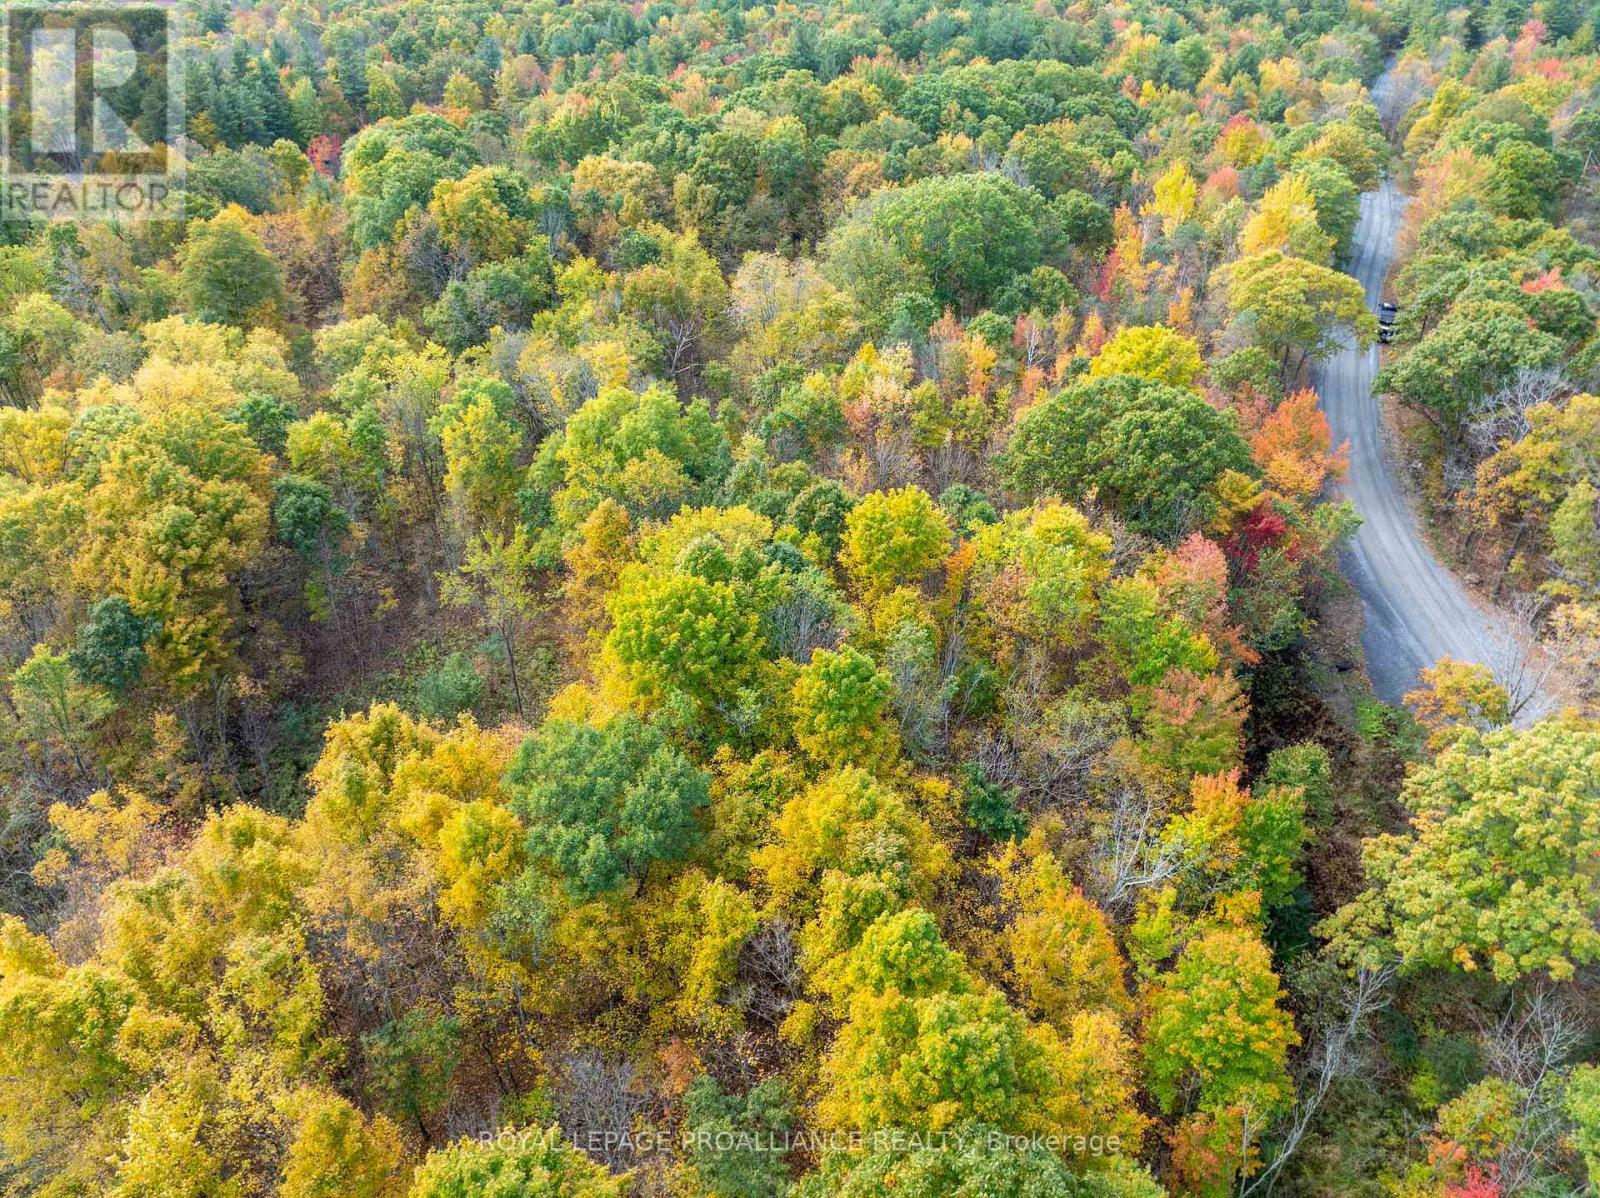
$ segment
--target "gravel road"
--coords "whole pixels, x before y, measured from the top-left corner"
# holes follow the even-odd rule
[[[1509,671],[1513,642],[1506,628],[1471,599],[1454,576],[1435,557],[1385,456],[1378,402],[1370,390],[1378,365],[1378,346],[1363,350],[1347,342],[1346,347],[1313,369],[1313,380],[1333,430],[1334,442],[1349,441],[1349,474],[1339,493],[1352,501],[1363,522],[1342,561],[1344,572],[1361,597],[1365,618],[1362,638],[1369,677],[1379,698],[1392,704],[1414,687],[1418,672],[1443,656],[1485,664],[1501,675]],[[1363,194],[1350,271],[1364,287],[1370,308],[1376,312],[1406,197],[1386,178],[1379,190]],[[1372,90],[1381,107],[1384,78]]]

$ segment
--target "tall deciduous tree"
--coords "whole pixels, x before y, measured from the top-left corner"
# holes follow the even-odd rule
[[[616,888],[629,878],[639,878],[653,862],[679,860],[693,844],[696,832],[695,813],[709,801],[709,780],[654,728],[631,717],[618,717],[601,729],[554,718],[520,748],[506,775],[514,809],[528,825],[528,855],[549,865],[574,895],[584,899]]]
[[[1180,388],[1192,387],[1204,367],[1196,340],[1163,325],[1129,327],[1119,330],[1090,363],[1089,374],[1092,379],[1121,373]]]
[[[1373,386],[1416,406],[1453,434],[1475,405],[1511,379],[1518,369],[1548,366],[1560,360],[1562,349],[1560,339],[1530,326],[1526,313],[1517,305],[1495,300],[1456,303],[1447,315],[1422,341],[1380,371]]]
[[[928,494],[915,486],[868,495],[854,506],[846,518],[840,562],[857,586],[868,596],[881,596],[901,584],[917,584],[949,551],[951,537],[948,520]]]
[[[1042,227],[1050,220],[1042,197],[993,172],[933,177],[869,198],[852,221],[840,227],[829,247],[830,270],[866,304],[879,309],[896,293],[926,287],[936,305],[966,315],[985,305],[1005,284],[1039,264],[1045,245]],[[890,253],[873,252],[874,243]]]
[[[1093,493],[1142,531],[1170,538],[1206,521],[1215,510],[1214,484],[1225,471],[1249,469],[1249,454],[1232,413],[1218,412],[1192,391],[1126,375],[1115,375],[1073,385],[1032,406],[1021,418],[1000,465],[1012,487],[1027,495],[1052,494],[1076,503]]]
[[[469,543],[460,571],[441,577],[441,598],[447,604],[474,607],[500,637],[504,649],[519,714],[526,714],[517,658],[517,643],[535,606],[535,598],[528,588],[530,573],[538,563],[536,547],[520,523],[511,534],[484,532]]]
[[[1364,844],[1364,858],[1370,889],[1335,915],[1324,928],[1351,955],[1370,962],[1394,953],[1403,968],[1437,967],[1486,968],[1505,983],[1542,971],[1562,980],[1600,957],[1600,889],[1595,883],[1595,863],[1600,860],[1600,830],[1594,818],[1600,799],[1600,723],[1562,715],[1523,729],[1467,730],[1430,765],[1418,769],[1407,780],[1402,797],[1415,816],[1410,833],[1375,837]]]
[[[178,283],[186,307],[200,320],[231,325],[270,324],[276,320],[286,300],[281,268],[266,250],[242,210],[229,209],[189,236],[180,253]]]
[[[501,531],[515,514],[515,496],[523,477],[518,461],[522,440],[521,432],[510,416],[512,397],[510,387],[498,380],[477,378],[464,380],[449,404],[442,407],[435,420],[446,461],[445,489],[459,502],[472,526]]]
[[[822,765],[849,764],[871,766],[882,762],[896,747],[895,731],[884,718],[894,690],[889,677],[877,669],[871,660],[849,645],[836,652],[818,649],[796,679],[792,693],[796,738],[802,749]]]
[[[661,345],[667,377],[673,380],[681,397],[691,394],[700,368],[720,327],[728,305],[729,290],[720,268],[692,232],[676,234],[661,229],[658,234],[659,252],[655,260],[625,275],[621,293],[624,308],[652,329]]]
[[[1274,250],[1241,259],[1221,269],[1221,280],[1230,306],[1257,345],[1278,359],[1280,385],[1288,388],[1308,360],[1324,358],[1338,347],[1340,335],[1348,333],[1362,346],[1370,344],[1377,334],[1376,319],[1368,309],[1359,283],[1351,277],[1328,267]]]
[[[629,1183],[626,1177],[608,1175],[606,1169],[563,1141],[556,1127],[511,1129],[510,1133],[487,1142],[465,1140],[431,1153],[415,1173],[407,1198],[473,1198],[485,1194],[559,1196],[563,1198],[624,1198]]]
[[[677,694],[687,698],[706,715],[749,683],[764,646],[759,612],[752,609],[738,587],[728,581],[708,579],[699,574],[634,567],[624,572],[621,584],[612,594],[609,607],[613,625],[605,646],[619,664],[628,683],[646,701],[661,702]]]
[[[1247,256],[1274,251],[1313,263],[1327,265],[1331,258],[1335,241],[1319,225],[1317,203],[1307,179],[1303,175],[1291,174],[1272,186],[1262,197],[1254,214],[1241,230],[1240,247]]]
[[[1286,1106],[1294,1093],[1286,1068],[1287,1050],[1300,1039],[1281,1003],[1283,995],[1267,949],[1250,929],[1219,927],[1199,934],[1185,947],[1173,972],[1164,979],[1152,996],[1145,1045],[1151,1091],[1163,1109],[1170,1112],[1184,1107],[1215,1111],[1245,1105],[1261,1116]]]

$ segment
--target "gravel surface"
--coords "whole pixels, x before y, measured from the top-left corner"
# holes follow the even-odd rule
[[[1346,347],[1313,369],[1313,381],[1333,430],[1334,442],[1349,441],[1349,476],[1336,493],[1352,501],[1363,522],[1342,561],[1344,572],[1360,595],[1365,617],[1362,638],[1368,673],[1378,698],[1393,704],[1415,685],[1418,672],[1444,656],[1488,665],[1508,684],[1515,669],[1515,640],[1500,619],[1481,608],[1433,554],[1385,454],[1379,405],[1370,388],[1378,367],[1378,346],[1362,350],[1347,342]],[[1379,190],[1363,194],[1350,271],[1363,285],[1370,308],[1376,313],[1406,199],[1387,178]],[[1385,80],[1381,78],[1373,92],[1381,107]]]

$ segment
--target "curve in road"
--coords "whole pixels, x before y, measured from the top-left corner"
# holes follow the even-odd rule
[[[1351,501],[1363,521],[1342,559],[1345,573],[1360,596],[1365,615],[1362,639],[1369,677],[1380,700],[1394,704],[1415,685],[1418,673],[1444,656],[1485,665],[1500,675],[1514,643],[1508,629],[1478,606],[1432,552],[1385,455],[1379,406],[1371,391],[1380,353],[1376,345],[1362,350],[1347,338],[1343,348],[1313,369],[1313,381],[1333,431],[1334,443],[1349,442],[1349,471],[1338,493]],[[1379,190],[1363,194],[1350,271],[1364,287],[1369,308],[1376,309],[1390,264],[1405,198],[1387,178]],[[1380,106],[1385,77],[1372,89]]]

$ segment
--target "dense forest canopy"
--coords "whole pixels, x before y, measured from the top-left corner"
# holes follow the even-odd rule
[[[132,1198],[1076,1198],[1579,1195],[1600,1181],[1600,57],[1593,0],[1021,3],[372,0],[204,3],[184,12],[184,128],[151,106],[132,125],[183,162],[181,221],[0,224],[0,1185],[6,1194]],[[1393,287],[1402,307],[1379,379],[1430,453],[1423,498],[1526,627],[1559,704],[1484,666],[1441,660],[1400,708],[1366,690],[1339,553],[1360,518],[1334,491],[1345,469],[1308,370],[1379,327],[1350,266],[1362,197],[1391,175],[1411,193]]]

